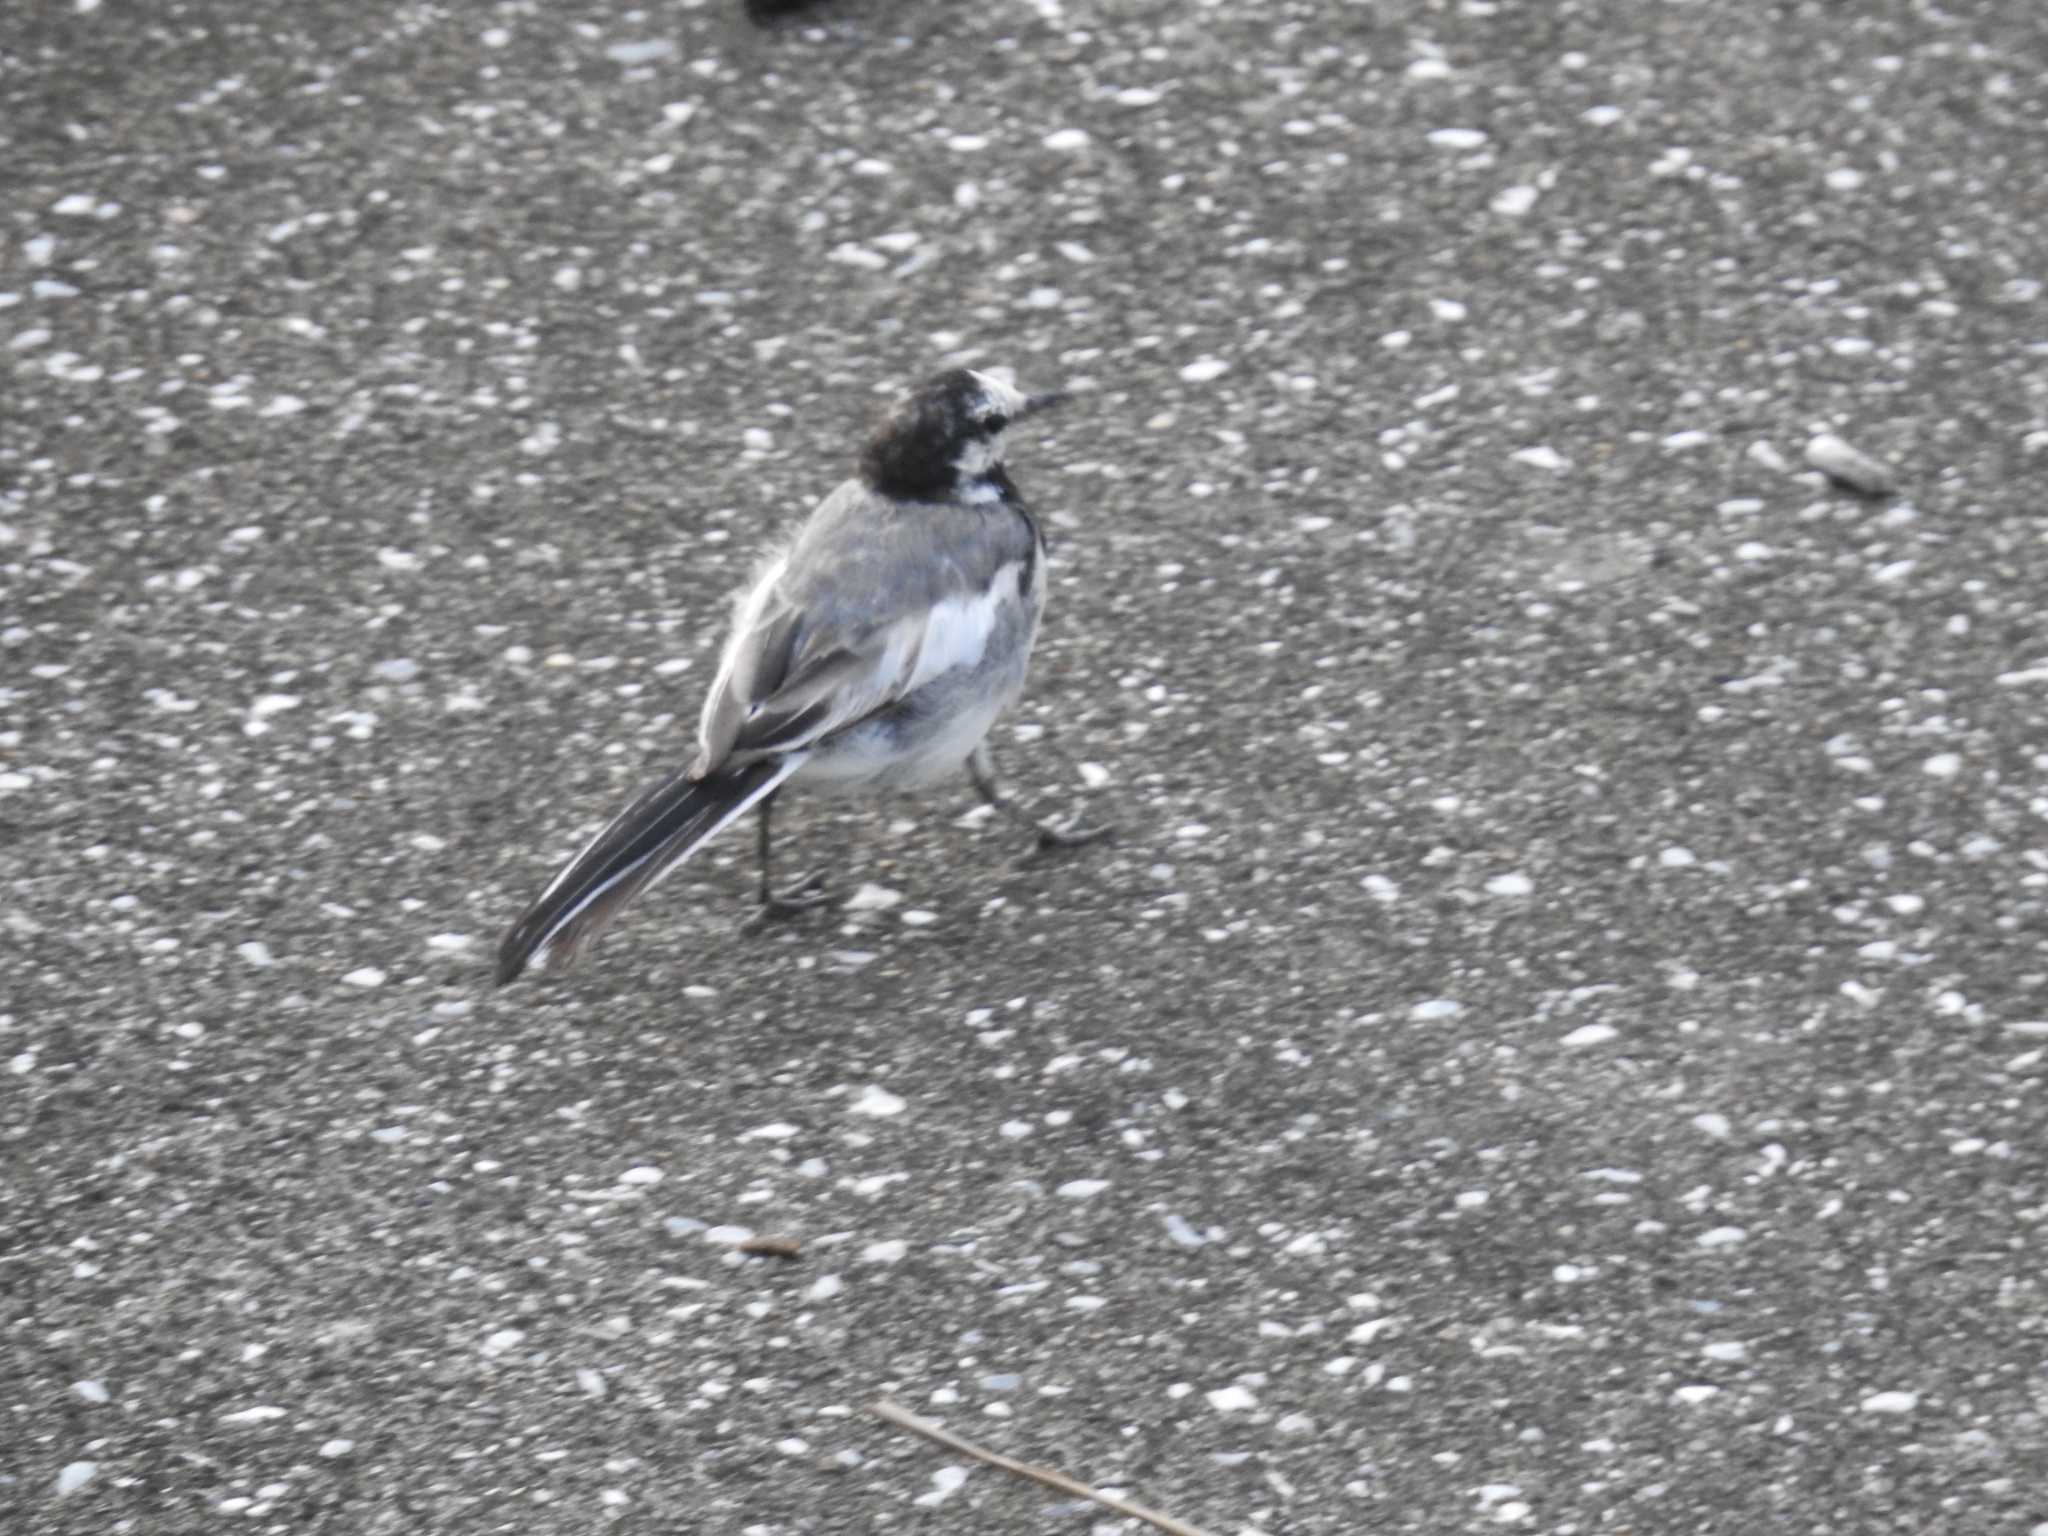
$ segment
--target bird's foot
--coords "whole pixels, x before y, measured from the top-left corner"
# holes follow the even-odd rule
[[[826,884],[827,877],[823,871],[813,871],[780,890],[769,890],[762,893],[760,907],[751,926],[759,926],[768,922],[794,917],[830,903],[835,897]]]
[[[1034,852],[1040,853],[1084,847],[1109,838],[1116,830],[1114,823],[1091,826],[1080,825],[1077,818],[1061,822],[1049,822],[1035,823],[1036,840]]]

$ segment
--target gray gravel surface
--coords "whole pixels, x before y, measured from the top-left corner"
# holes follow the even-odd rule
[[[0,1523],[25,1532],[1101,1532],[1136,1529],[894,1434],[861,1411],[883,1391],[979,1440],[1122,1489],[1214,1532],[2047,1532],[2047,920],[2048,22],[2035,4],[1526,0],[847,0],[762,31],[733,3],[28,0],[0,27],[0,1342]],[[1015,451],[1060,544],[1039,668],[998,752],[1039,808],[1116,818],[1115,845],[1035,864],[961,792],[864,811],[791,806],[789,853],[843,870],[849,909],[750,932],[751,840],[731,837],[635,908],[583,971],[491,994],[489,946],[575,842],[686,747],[732,589],[759,542],[832,485],[886,393],[954,359],[1090,394]],[[1863,499],[1805,465],[1824,430],[1888,464],[1898,489]],[[739,1253],[745,1232],[800,1238],[794,1262]]]

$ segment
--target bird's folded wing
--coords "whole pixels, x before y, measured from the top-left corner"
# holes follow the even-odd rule
[[[897,702],[952,669],[977,666],[1005,616],[1005,607],[1018,604],[1021,567],[1006,567],[983,591],[959,591],[885,622],[850,632],[801,634],[793,646],[784,619],[767,616],[740,636],[722,694],[707,713],[705,756],[712,765],[803,749]],[[773,674],[749,655],[755,648],[786,649],[789,672],[767,695],[751,702],[739,696],[730,683]]]

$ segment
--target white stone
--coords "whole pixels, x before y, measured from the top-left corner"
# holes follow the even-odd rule
[[[1548,445],[1538,445],[1514,451],[1510,456],[1512,461],[1533,467],[1562,473],[1571,467],[1570,461]]]
[[[76,1461],[67,1464],[60,1470],[56,1482],[56,1493],[58,1497],[66,1497],[81,1489],[94,1478],[98,1470],[98,1463],[91,1461]]]
[[[1811,438],[1806,446],[1805,457],[1808,464],[1838,482],[1864,494],[1876,496],[1889,493],[1895,486],[1896,478],[1888,466],[1833,433],[1820,433]]]
[[[286,1415],[286,1410],[281,1407],[269,1405],[261,1405],[242,1410],[229,1412],[220,1416],[220,1422],[231,1424],[249,1424],[267,1422],[282,1418]]]
[[[1617,1038],[1619,1031],[1611,1025],[1595,1023],[1582,1026],[1561,1037],[1560,1044],[1567,1048],[1575,1049],[1604,1043]]]
[[[876,1118],[891,1117],[902,1113],[906,1107],[906,1100],[876,1085],[868,1085],[850,1106],[850,1112]]]
[[[512,1328],[507,1328],[494,1331],[486,1337],[481,1346],[481,1351],[485,1356],[494,1358],[510,1350],[523,1341],[526,1336],[523,1330]]]

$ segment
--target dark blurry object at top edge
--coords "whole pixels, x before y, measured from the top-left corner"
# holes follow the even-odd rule
[[[760,23],[769,23],[813,7],[820,0],[746,0],[746,11],[751,19]]]

